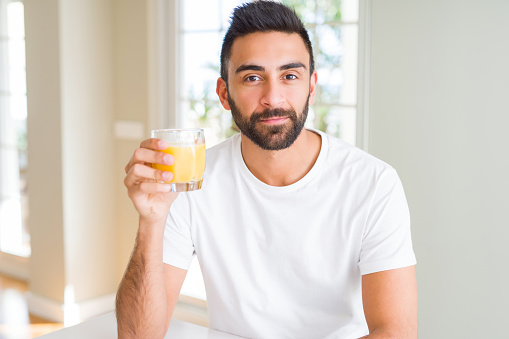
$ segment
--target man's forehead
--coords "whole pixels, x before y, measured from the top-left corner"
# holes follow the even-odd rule
[[[229,60],[229,67],[231,71],[235,71],[240,65],[257,65],[269,68],[279,68],[284,65],[292,63],[302,63],[308,68],[310,58],[309,53],[301,37],[296,33],[274,32],[258,32],[236,38],[233,43]]]

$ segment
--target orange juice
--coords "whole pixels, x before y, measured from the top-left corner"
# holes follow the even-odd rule
[[[206,149],[204,144],[191,145],[187,145],[172,145],[161,152],[164,152],[173,155],[175,159],[174,164],[170,166],[158,164],[152,164],[152,167],[159,170],[168,171],[172,172],[173,176],[172,180],[166,183],[182,183],[197,182],[201,181],[205,167]]]

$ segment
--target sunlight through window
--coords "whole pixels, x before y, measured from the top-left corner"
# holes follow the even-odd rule
[[[26,138],[27,126],[26,122],[27,116],[25,55],[24,22],[24,11],[22,2],[10,0],[0,0],[0,124],[0,251],[28,257],[30,253],[29,234],[26,221],[28,212],[27,203],[27,184],[26,180],[27,162],[27,145]]]
[[[283,0],[282,2],[294,8],[304,22],[309,33],[313,46],[318,77],[318,87],[314,105],[310,107],[307,127],[321,130],[355,145],[356,141],[357,89],[357,65],[359,0]],[[182,77],[183,89],[181,93],[181,119],[186,127],[200,126],[205,129],[208,148],[237,133],[232,122],[231,113],[223,109],[215,93],[216,81],[219,76],[220,52],[223,37],[229,25],[229,19],[233,8],[246,1],[217,1],[203,0],[183,3],[183,20],[180,39],[182,54]]]

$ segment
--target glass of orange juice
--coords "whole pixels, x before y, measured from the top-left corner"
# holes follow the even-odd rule
[[[198,128],[196,129],[160,129],[151,131],[151,137],[167,141],[169,145],[167,149],[160,151],[173,155],[175,159],[174,164],[170,166],[158,164],[152,164],[152,168],[160,170],[173,172],[173,179],[168,182],[172,187],[172,191],[177,192],[198,190],[202,187],[205,164],[206,153],[204,131]]]

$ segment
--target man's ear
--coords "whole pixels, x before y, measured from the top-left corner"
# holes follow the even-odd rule
[[[316,90],[317,80],[317,72],[315,71],[311,74],[310,81],[310,92],[308,105],[312,105],[314,102]]]
[[[225,81],[221,76],[217,80],[216,88],[216,92],[224,109],[229,110],[230,110],[230,106],[228,100],[228,96],[227,85]]]

